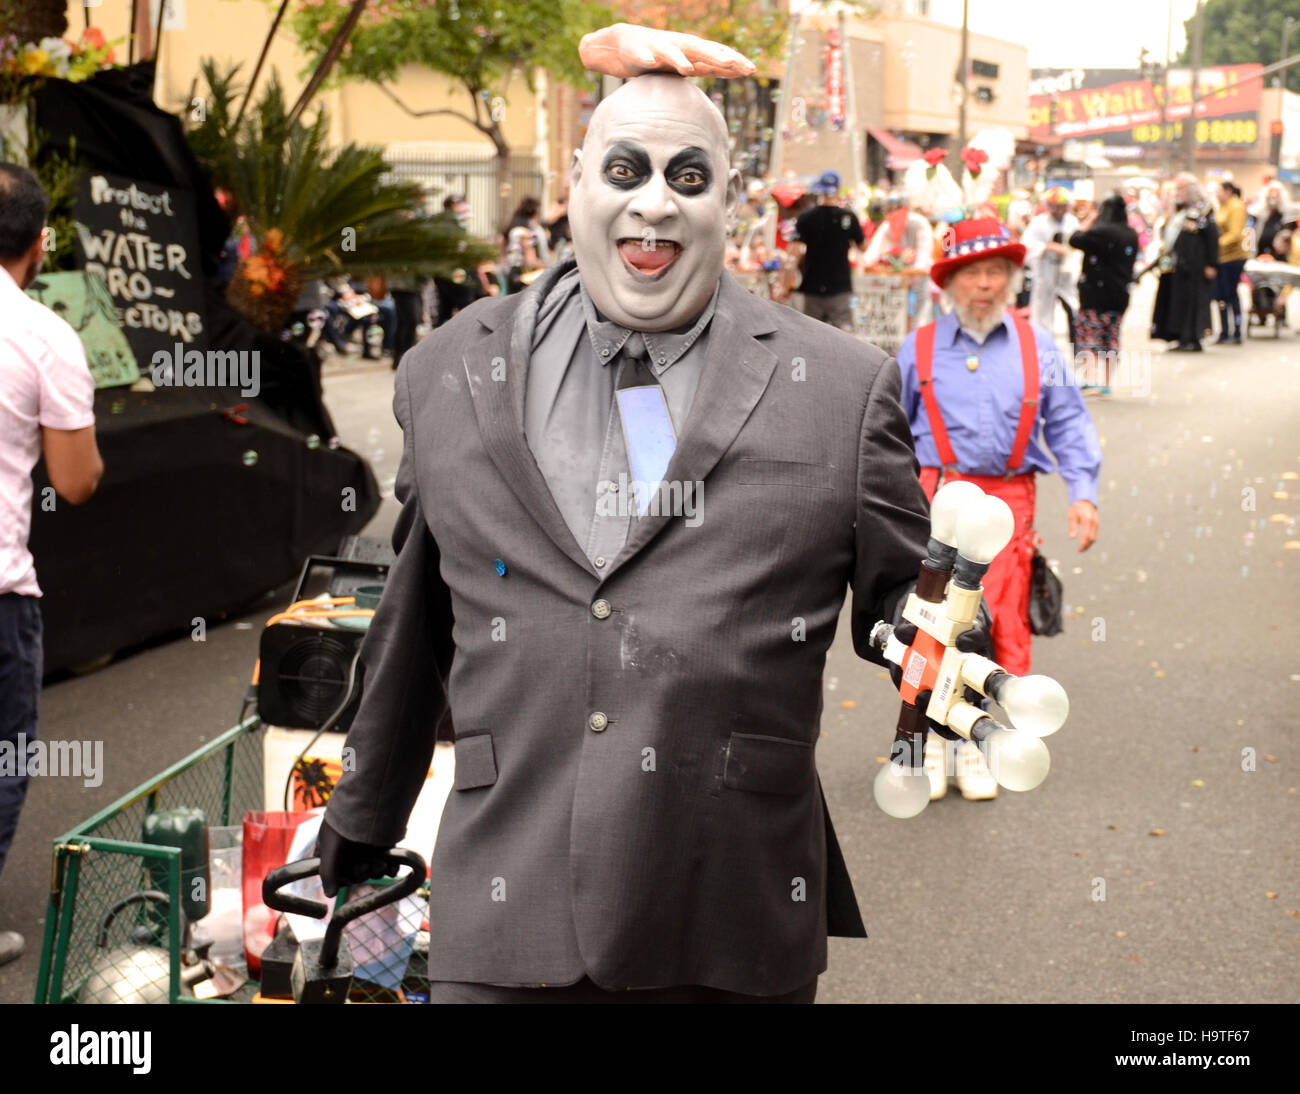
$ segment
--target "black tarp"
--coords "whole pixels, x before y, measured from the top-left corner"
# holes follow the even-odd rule
[[[96,426],[106,474],[95,497],[79,508],[58,501],[52,513],[41,509],[44,468],[37,468],[30,542],[44,598],[46,671],[51,672],[166,635],[188,631],[197,616],[211,623],[294,577],[307,554],[332,552],[342,535],[361,531],[379,506],[378,486],[365,460],[344,447],[330,447],[334,427],[320,397],[319,360],[313,352],[255,327],[231,309],[215,279],[229,227],[175,117],[152,104],[153,68],[147,63],[99,74],[83,84],[48,79],[34,96],[35,122],[53,149],[69,152],[92,171],[104,171],[185,191],[193,196],[206,310],[207,349],[258,351],[262,386],[256,399],[232,389],[161,387],[148,394],[112,387],[95,393]],[[246,426],[221,413],[244,403]],[[139,361],[147,377],[150,361]]]

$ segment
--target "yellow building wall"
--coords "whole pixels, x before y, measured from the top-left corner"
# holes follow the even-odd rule
[[[176,113],[189,105],[195,80],[203,94],[200,60],[211,57],[221,63],[242,62],[241,77],[249,77],[273,19],[274,7],[258,0],[173,0],[178,27],[163,30],[154,100],[163,109]],[[324,105],[330,116],[334,141],[386,145],[396,142],[432,142],[449,150],[481,150],[488,155],[495,153],[490,140],[465,120],[445,114],[417,118],[409,116],[375,85],[355,80],[319,94],[312,104]],[[470,95],[448,78],[416,66],[406,66],[391,86],[400,99],[416,111],[452,109],[472,115]],[[545,141],[537,135],[541,97],[530,94],[521,75],[517,75],[509,83],[498,107],[506,139],[513,151],[544,154]],[[306,60],[283,23],[270,50],[258,87],[276,69],[291,103],[304,86]],[[130,8],[129,0],[116,0],[86,9],[79,0],[68,4],[69,38],[80,33],[88,9],[91,20],[110,40],[127,37]],[[126,60],[125,42],[119,51],[121,62]]]
[[[898,16],[876,21],[885,36],[884,107],[885,123],[890,129],[955,134],[958,128],[958,107],[952,90],[960,63],[961,29],[916,17]],[[971,91],[982,85],[994,88],[995,102],[985,105],[970,98],[967,113],[967,131],[970,136],[985,128],[1006,127],[1019,139],[1026,135],[1029,69],[1026,46],[977,34],[969,34],[969,58],[998,64],[999,74],[995,81],[974,76],[969,83]]]

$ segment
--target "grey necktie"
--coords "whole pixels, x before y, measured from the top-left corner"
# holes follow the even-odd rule
[[[636,494],[639,515],[645,515],[670,463],[675,447],[676,439],[664,392],[648,364],[648,352],[642,334],[632,331],[622,349],[624,360],[616,390],[631,473]]]

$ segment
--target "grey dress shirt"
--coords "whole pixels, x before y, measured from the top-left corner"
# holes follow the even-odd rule
[[[631,330],[601,317],[575,269],[559,279],[538,308],[525,387],[524,424],[527,443],[574,538],[598,570],[614,559],[624,546],[637,507],[633,498],[615,496],[631,477],[615,392],[619,374],[628,354],[641,349]],[[665,332],[641,332],[650,367],[663,389],[675,433],[679,440],[693,401],[707,354],[708,329],[718,298],[717,287],[705,308],[690,324]]]

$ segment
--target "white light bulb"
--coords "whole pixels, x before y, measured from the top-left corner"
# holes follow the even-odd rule
[[[998,699],[1015,727],[1037,737],[1045,737],[1058,731],[1065,722],[1069,713],[1069,701],[1066,692],[1058,682],[1046,675],[1032,675],[1020,678],[1012,678],[999,690]]]
[[[991,774],[998,784],[1009,790],[1021,792],[1033,790],[1044,781],[1050,768],[1050,754],[1040,738],[1023,731],[999,729],[992,732],[981,744]]]
[[[956,531],[958,519],[962,510],[976,499],[983,496],[983,492],[976,484],[965,481],[953,481],[947,483],[936,492],[931,503],[931,537],[950,546],[957,546]]]
[[[923,768],[912,768],[891,760],[884,764],[873,782],[873,795],[878,806],[888,815],[895,818],[904,819],[918,815],[930,802],[930,781]]]
[[[1006,503],[998,498],[986,495],[965,507],[957,521],[956,536],[959,554],[975,563],[988,564],[1009,542],[1015,529],[1015,518]]]

